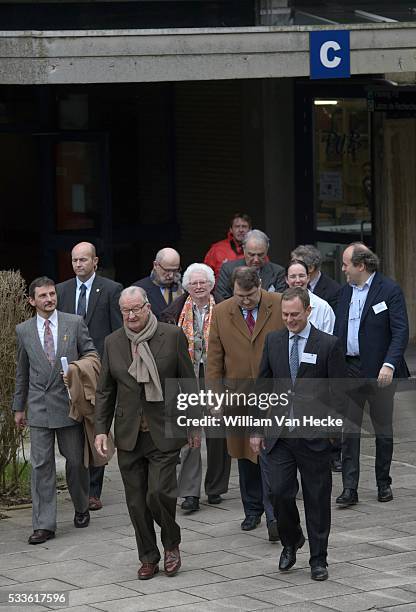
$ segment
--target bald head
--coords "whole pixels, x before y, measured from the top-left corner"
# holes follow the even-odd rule
[[[98,260],[95,247],[92,243],[86,242],[76,244],[71,253],[72,259],[72,264],[74,272],[81,282],[85,282],[93,275],[97,268]]]
[[[172,248],[167,247],[160,250],[156,255],[153,268],[153,275],[155,280],[159,285],[169,287],[177,280],[177,276],[180,272],[180,256],[178,252]]]

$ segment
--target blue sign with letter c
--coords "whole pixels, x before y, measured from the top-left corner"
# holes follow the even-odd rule
[[[324,30],[310,32],[310,79],[350,78],[350,31],[338,30],[332,31]]]

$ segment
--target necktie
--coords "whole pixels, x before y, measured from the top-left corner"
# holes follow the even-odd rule
[[[77,313],[76,314],[85,318],[86,312],[86,294],[87,288],[85,284],[81,284],[80,289],[80,293],[78,301],[77,309]]]
[[[255,320],[253,314],[251,310],[248,311],[248,312],[245,320],[250,333],[252,336],[255,325]]]
[[[50,322],[47,318],[44,323],[44,350],[47,358],[50,364],[53,365],[55,361],[55,350],[53,336],[52,331],[50,326]]]
[[[293,384],[295,382],[299,366],[299,359],[298,344],[299,336],[295,334],[292,339],[292,345],[290,353],[289,362],[291,378]]]
[[[294,384],[297,376],[299,365],[299,355],[298,346],[299,336],[294,334],[292,341],[292,345],[290,353],[289,361],[290,371],[293,385]],[[292,399],[289,412],[289,418],[292,422],[294,418],[294,413],[293,398]],[[290,425],[288,429],[291,433],[295,429],[295,425]]]

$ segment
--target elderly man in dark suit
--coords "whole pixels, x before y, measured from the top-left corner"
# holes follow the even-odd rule
[[[28,544],[41,544],[55,536],[57,507],[56,501],[55,452],[55,435],[61,454],[66,458],[66,474],[68,487],[75,509],[74,526],[80,528],[87,527],[90,519],[88,509],[88,492],[89,484],[88,471],[83,465],[84,442],[83,425],[69,418],[69,399],[61,373],[61,357],[66,357],[68,362],[74,361],[96,351],[83,319],[77,316],[56,311],[57,300],[54,281],[46,277],[39,277],[32,282],[29,288],[29,302],[36,310],[36,316],[17,326],[17,357],[16,386],[12,409],[15,413],[15,424],[22,429],[28,423],[30,430],[32,476],[31,480],[33,531]],[[27,404],[27,417],[24,411]]]
[[[152,311],[144,289],[134,286],[123,290],[120,299],[120,308],[124,322],[124,326],[106,338],[103,361],[96,396],[95,446],[100,455],[105,456],[107,449],[107,437],[115,413],[115,441],[118,451],[118,461],[124,485],[128,509],[135,532],[141,566],[138,571],[138,578],[144,580],[152,578],[159,570],[160,553],[156,541],[154,521],[161,527],[161,538],[164,549],[164,567],[166,575],[174,576],[182,565],[179,551],[180,529],[175,520],[177,497],[176,468],[181,447],[187,443],[192,447],[200,445],[200,433],[190,432],[187,439],[187,431],[177,423],[176,400],[177,392],[169,391],[169,386],[164,387],[166,379],[181,379],[181,391],[197,391],[194,369],[189,355],[187,340],[182,330],[175,326],[158,322]]]
[[[286,288],[285,275],[285,271],[283,267],[268,260],[269,238],[264,232],[254,229],[247,233],[243,243],[244,259],[226,262],[221,267],[215,291],[215,298],[218,303],[233,296],[233,289],[231,281],[233,271],[239,267],[252,267],[256,269],[260,277],[262,289],[269,292],[281,292]]]
[[[350,377],[356,379],[368,379],[353,392],[353,412],[350,420],[360,431],[365,403],[369,402],[370,414],[376,437],[376,447],[375,468],[379,502],[390,502],[393,498],[391,484],[390,469],[393,451],[393,412],[394,396],[397,378],[406,378],[410,375],[403,356],[410,338],[406,305],[402,291],[397,283],[378,272],[379,262],[378,256],[362,243],[353,243],[346,248],[343,254],[342,268],[348,283],[340,291],[334,334],[340,337]],[[359,434],[346,431],[343,437],[342,454],[343,491],[335,502],[342,507],[350,506],[358,502],[360,439]]]
[[[296,563],[296,551],[305,543],[296,502],[298,488],[297,471],[300,471],[310,551],[311,579],[324,580],[328,579],[327,562],[327,550],[331,519],[330,506],[331,491],[330,446],[326,427],[316,432],[296,423],[296,419],[303,419],[303,415],[315,417],[335,405],[339,411],[342,401],[335,379],[333,385],[322,380],[344,378],[346,373],[341,344],[337,338],[319,330],[309,323],[310,305],[308,291],[300,287],[293,287],[283,292],[281,306],[285,330],[269,333],[266,338],[258,379],[261,388],[263,379],[271,379],[271,391],[290,394],[294,398],[284,407],[279,407],[287,417],[286,425],[276,426],[254,433],[251,438],[251,445],[254,452],[265,449],[273,501],[283,548],[279,564],[280,571],[287,571]]]
[[[310,277],[309,284],[309,288],[311,292],[328,302],[335,312],[337,306],[339,293],[341,285],[326,274],[321,271],[322,261],[322,253],[313,245],[307,245],[299,245],[291,252],[291,259],[304,261],[308,268]]]
[[[122,285],[110,279],[96,275],[98,259],[94,245],[88,242],[81,242],[72,249],[71,257],[75,277],[57,285],[58,305],[62,312],[78,314],[84,318],[90,334],[98,353],[102,358],[104,347],[104,340],[106,336],[122,326],[122,320],[118,304]],[[89,510],[98,510],[102,508],[101,497],[105,466],[97,467],[91,465],[89,469],[90,477]]]
[[[141,287],[146,291],[150,305],[154,314],[158,318],[162,311],[184,292],[180,282],[180,256],[178,252],[170,247],[166,247],[157,252],[150,276],[145,277],[133,283],[133,286]]]

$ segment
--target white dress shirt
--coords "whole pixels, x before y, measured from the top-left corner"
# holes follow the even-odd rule
[[[310,323],[320,330],[332,335],[335,322],[335,315],[330,305],[324,300],[308,290],[310,300],[310,304],[312,309],[308,319]]]

